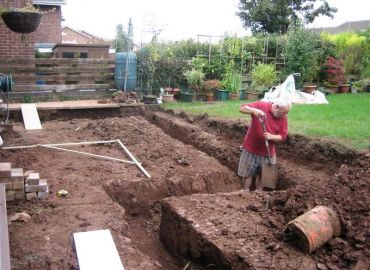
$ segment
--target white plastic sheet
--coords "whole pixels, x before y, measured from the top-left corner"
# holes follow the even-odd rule
[[[319,91],[315,91],[311,94],[306,93],[295,89],[295,83],[294,76],[295,74],[290,74],[286,79],[281,85],[273,87],[268,91],[270,92],[265,93],[264,97],[262,101],[274,102],[278,98],[289,99],[292,103],[301,104],[328,104],[324,94]]]

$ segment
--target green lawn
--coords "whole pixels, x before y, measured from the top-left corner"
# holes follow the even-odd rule
[[[327,95],[328,104],[322,105],[301,105],[295,104],[292,110],[289,114],[289,129],[291,133],[297,133],[329,139],[357,149],[365,149],[370,147],[370,93],[362,93],[360,94],[343,94]],[[245,100],[243,101],[224,101],[223,103],[211,104],[204,104],[200,102],[163,104],[163,107],[169,109],[179,109],[195,113],[206,113],[210,115],[236,119],[247,119],[249,122],[249,116],[242,115],[237,111],[240,104],[250,102]]]

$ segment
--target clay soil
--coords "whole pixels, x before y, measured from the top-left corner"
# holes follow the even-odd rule
[[[287,222],[318,204],[334,207],[341,219],[343,229],[340,237],[309,255],[312,269],[365,269],[369,265],[370,249],[369,207],[370,203],[370,157],[368,153],[360,153],[320,140],[290,134],[288,141],[279,148],[279,184],[277,192],[269,192],[271,201],[268,218],[257,206],[259,198],[264,198],[266,192],[243,195],[239,178],[235,174],[239,153],[239,147],[246,129],[245,123],[212,118],[205,116],[190,116],[183,113],[164,112],[147,109],[131,111],[128,107],[124,110],[57,112],[42,118],[43,131],[25,132],[22,122],[16,121],[12,131],[3,132],[2,136],[7,146],[106,140],[120,139],[151,175],[149,180],[136,166],[39,147],[19,150],[1,150],[1,161],[12,162],[12,167],[39,172],[41,177],[47,179],[50,191],[49,198],[45,200],[21,201],[10,202],[7,206],[8,217],[23,211],[32,216],[29,222],[13,222],[9,224],[9,232],[12,269],[79,269],[73,241],[73,233],[78,232],[105,229],[110,229],[125,269],[183,269],[187,264],[189,269],[225,269],[226,266],[213,264],[211,258],[202,261],[177,251],[180,247],[163,244],[160,240],[161,209],[163,199],[172,198],[181,206],[189,200],[188,208],[208,200],[208,196],[219,197],[221,201],[231,193],[237,199],[237,205],[228,208],[240,208],[240,197],[244,200],[246,211],[250,211],[256,218],[246,219],[247,227],[252,227],[254,223],[264,217],[275,232],[263,236],[256,234],[240,235],[240,238],[250,237],[251,241],[262,241],[265,245],[256,246],[255,254],[266,254],[266,245],[282,243],[279,251],[284,253],[277,265],[288,265],[289,258],[302,253],[284,242],[279,233]],[[88,146],[69,146],[70,149],[125,159],[129,158],[117,143]],[[225,247],[225,255],[234,251],[232,240],[240,243],[240,239],[227,237],[216,240]],[[266,269],[266,264],[260,264],[260,258],[249,257],[250,269]],[[218,221],[232,222],[226,211],[220,211],[211,218]],[[62,189],[68,190],[69,194],[66,198],[57,197],[56,192]],[[200,208],[197,215],[210,215]],[[234,269],[232,264],[226,267]]]

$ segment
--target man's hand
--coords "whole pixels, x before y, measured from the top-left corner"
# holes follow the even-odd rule
[[[260,118],[265,119],[266,115],[263,111],[258,109],[254,109],[253,114],[258,118]]]
[[[265,132],[264,135],[265,140],[270,140],[278,142],[278,141],[282,141],[282,139],[281,135],[275,135],[268,132]]]

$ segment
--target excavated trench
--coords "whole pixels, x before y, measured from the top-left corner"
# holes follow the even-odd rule
[[[58,153],[53,156],[55,160],[50,160],[48,151],[40,148],[28,153],[31,157],[31,161],[25,154],[14,151],[5,155],[5,159],[24,167],[35,166],[49,179],[58,178],[53,191],[65,185],[72,190],[71,202],[66,201],[67,205],[100,205],[106,198],[94,189],[102,185],[110,198],[121,205],[124,213],[109,204],[114,210],[102,209],[103,213],[117,213],[117,217],[106,217],[107,221],[94,222],[76,213],[74,219],[85,220],[83,230],[97,229],[97,222],[111,228],[126,269],[183,269],[190,261],[192,269],[316,269],[320,263],[329,269],[348,269],[362,264],[369,253],[367,216],[369,195],[365,187],[369,187],[368,170],[363,169],[369,160],[369,156],[320,140],[297,135],[290,135],[287,141],[279,147],[279,178],[278,191],[258,193],[241,192],[240,178],[235,174],[239,157],[239,148],[247,128],[244,122],[212,118],[205,115],[193,116],[178,112],[136,108],[132,110],[127,108],[120,111],[83,111],[67,112],[63,111],[42,115],[45,127],[42,134],[20,134],[21,127],[8,137],[13,145],[42,142],[120,139],[141,162],[152,177],[148,179],[136,167],[103,161],[88,160],[62,153]],[[307,257],[296,248],[283,242],[281,235],[284,224],[317,204],[336,205],[340,212],[344,228],[342,242],[332,244]],[[123,154],[116,147],[99,145],[78,148],[94,153],[106,153],[118,157]],[[58,264],[63,269],[76,265],[74,258]],[[362,190],[366,191],[357,193],[357,203],[348,198],[349,191]],[[14,239],[21,236],[20,228],[10,230]],[[19,252],[21,243],[15,240],[12,253]],[[354,240],[358,229],[365,229],[361,239]],[[52,197],[51,205],[58,209],[58,199]],[[19,204],[10,207],[10,213],[20,209]],[[83,190],[77,183],[84,181]],[[362,182],[351,183],[360,177]],[[73,194],[74,189],[82,194]],[[274,251],[275,244],[281,247]],[[73,257],[73,249],[68,256]],[[343,258],[345,252],[351,253]],[[53,164],[59,159],[58,165]],[[339,198],[347,202],[340,202]]]

